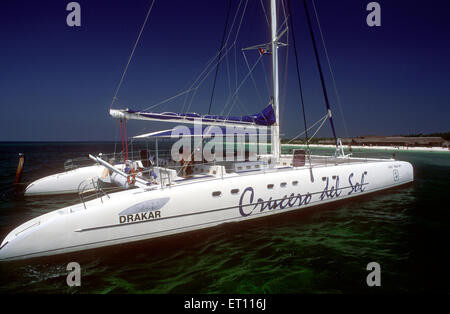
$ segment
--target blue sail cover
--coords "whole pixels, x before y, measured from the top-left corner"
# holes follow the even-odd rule
[[[241,124],[245,125],[251,124],[263,126],[270,126],[276,122],[275,115],[271,104],[270,104],[260,112],[256,114],[252,115],[242,116],[228,116],[228,117],[220,115],[201,115],[194,113],[176,113],[172,112],[154,113],[135,111],[128,109],[123,111],[130,114],[135,114],[149,119],[175,121],[179,120],[180,122],[187,121],[191,122],[195,120],[206,123],[222,123]]]

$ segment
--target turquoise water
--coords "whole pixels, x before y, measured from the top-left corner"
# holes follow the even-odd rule
[[[447,253],[450,225],[448,198],[450,171],[450,153],[396,152],[396,159],[410,161],[415,169],[415,182],[407,186],[346,201],[242,223],[227,224],[206,230],[151,241],[58,256],[21,261],[0,263],[0,293],[243,293],[387,293],[450,292],[448,285],[450,277]],[[0,238],[4,238],[8,232],[22,222],[54,209],[78,202],[78,196],[24,198],[19,190],[13,188],[12,183],[17,165],[17,152],[26,153],[26,160],[23,181],[29,181],[61,169],[65,160],[87,153],[109,152],[114,150],[114,145],[107,143],[0,143]],[[67,287],[67,264],[74,261],[81,265],[81,287]],[[381,287],[368,287],[366,265],[375,261],[381,265]],[[353,151],[354,155],[372,157],[390,157],[390,153],[383,151]],[[330,150],[318,149],[318,153]]]

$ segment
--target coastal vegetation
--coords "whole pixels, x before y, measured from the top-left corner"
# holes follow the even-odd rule
[[[391,137],[439,137],[446,141],[450,141],[450,132],[444,132],[440,133],[432,133],[428,134],[420,133],[416,134],[400,135],[394,135]],[[319,138],[314,138],[309,142],[312,144],[321,144],[334,141],[333,138],[323,137],[317,137]],[[291,138],[285,138],[281,139],[281,144],[286,144],[290,142],[292,144],[300,144],[305,143],[305,138],[298,138],[296,139],[291,141]],[[360,136],[352,137],[356,139],[358,138],[377,137],[385,137],[383,136],[367,135],[369,136]]]

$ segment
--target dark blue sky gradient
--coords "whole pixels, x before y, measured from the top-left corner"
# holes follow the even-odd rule
[[[108,113],[113,95],[151,1],[137,0],[130,1],[80,0],[82,27],[66,26],[68,0],[40,1],[1,0],[0,8],[0,141],[16,141],[115,140],[119,136],[117,123]],[[347,128],[350,136],[374,134],[385,135],[418,133],[449,132],[450,122],[450,2],[446,0],[420,1],[380,1],[382,27],[367,27],[366,22],[368,0],[315,0],[335,76]],[[226,17],[227,1],[187,0],[157,0],[119,93],[116,108],[144,109],[184,90],[201,71],[219,47]],[[301,1],[291,0],[308,121],[311,125],[326,113],[317,69]],[[289,50],[288,81],[284,81],[285,51],[280,48],[281,87],[283,103],[281,132],[286,136],[294,136],[303,130],[303,120],[300,109],[293,51]],[[259,0],[250,0],[237,44],[238,85],[247,72],[240,49],[266,41],[269,33]],[[258,85],[257,93],[250,78],[239,92],[239,101],[229,113],[236,115],[256,113],[268,103],[269,96],[262,66],[258,66],[253,74]],[[211,113],[220,114],[229,95],[227,71],[234,87],[234,49],[221,64]],[[339,137],[347,136],[337,103],[322,46],[318,42],[329,95]],[[195,97],[189,112],[207,113],[214,75],[214,71],[204,82]],[[130,121],[128,135],[175,126],[171,124]],[[180,97],[153,110],[157,112],[181,110],[185,98]],[[246,55],[252,65],[258,57],[257,51]],[[268,76],[270,58],[267,54],[263,60]],[[331,137],[328,125],[318,135]],[[237,7],[239,0],[233,0],[233,9]],[[316,40],[320,39],[315,25]]]

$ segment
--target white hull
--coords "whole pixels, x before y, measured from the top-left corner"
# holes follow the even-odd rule
[[[177,182],[163,188],[159,185],[148,188],[139,188],[116,193],[87,202],[57,210],[28,221],[11,232],[2,242],[0,252],[0,260],[13,260],[71,252],[154,238],[211,227],[228,222],[235,222],[277,214],[365,194],[405,184],[413,180],[413,169],[410,163],[392,160],[382,161],[365,161],[361,158],[361,162],[345,163],[314,167],[287,168],[264,170],[245,173],[233,173]]]
[[[95,164],[91,166],[77,168],[73,170],[68,171],[48,176],[37,180],[29,184],[26,188],[24,193],[26,196],[45,195],[65,194],[74,193],[78,193],[78,189],[81,183],[92,178],[97,178],[101,176],[105,167]],[[86,189],[92,189],[94,187],[92,182],[86,182]]]

